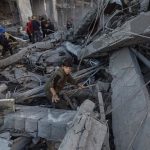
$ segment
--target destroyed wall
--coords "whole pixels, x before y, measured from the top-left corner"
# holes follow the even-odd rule
[[[13,24],[20,23],[20,20],[18,10],[17,4],[16,0],[12,1],[5,0],[1,0],[0,5],[0,24],[3,25],[9,25]]]
[[[45,16],[52,19],[53,21],[53,5],[52,0],[44,0],[46,1],[42,0],[31,0],[31,3],[33,15],[41,16]]]
[[[59,25],[61,25],[65,27],[66,25],[67,19],[72,19],[72,20],[74,24],[74,26],[77,26],[79,21],[80,22],[81,22],[84,16],[89,10],[89,9],[93,8],[94,5],[92,0],[84,1],[74,1],[72,0],[65,3],[66,2],[59,1],[57,0],[57,5],[58,17]]]
[[[28,140],[32,139],[31,145],[38,146],[39,139],[44,143],[49,143],[57,141],[62,142],[58,150],[76,150],[80,149],[91,150],[149,150],[150,144],[150,138],[149,99],[149,95],[147,86],[150,82],[148,77],[144,82],[142,71],[142,65],[150,66],[149,60],[150,56],[149,50],[150,50],[149,38],[150,34],[150,12],[143,13],[139,13],[139,10],[134,14],[129,11],[127,13],[122,11],[122,9],[115,12],[105,14],[104,8],[109,5],[101,3],[101,7],[92,9],[81,20],[76,28],[74,28],[74,35],[72,31],[59,30],[43,39],[43,41],[32,44],[30,43],[25,43],[25,47],[14,49],[14,53],[11,57],[8,54],[0,59],[0,77],[2,84],[0,84],[0,113],[3,115],[0,118],[0,131],[9,131],[11,137],[21,138],[26,135]],[[61,63],[64,58],[71,58],[73,61],[73,70],[72,77],[85,86],[81,88],[67,84],[61,92],[64,94],[62,100],[66,101],[68,105],[67,110],[58,109],[49,102],[44,91],[45,84],[53,73],[58,69]],[[96,28],[92,35],[88,29],[91,27]],[[92,26],[90,22],[98,22],[98,26]],[[68,6],[64,5],[62,7],[67,12]],[[1,140],[3,136],[0,134],[0,144],[5,140]],[[146,63],[138,65],[142,59]],[[116,0],[117,4],[122,6],[120,1]],[[6,139],[6,147],[10,141]],[[68,40],[68,36],[71,36],[71,41]],[[45,9],[43,2],[41,8]],[[67,18],[67,13],[62,13]],[[61,24],[65,20],[61,18]],[[71,14],[70,6],[68,12]],[[138,63],[136,56],[140,59]],[[118,8],[114,4],[114,9]],[[82,34],[81,40],[78,38]],[[39,6],[37,3],[37,9],[37,11]],[[145,46],[142,50],[141,46]],[[147,68],[145,70],[150,73]],[[64,105],[63,109],[67,109]],[[112,24],[115,24],[112,29]]]
[[[30,0],[17,0],[19,11],[22,23],[23,26],[25,26],[28,20],[28,17],[32,16],[32,12]]]
[[[89,9],[93,7],[93,5],[94,5],[92,0],[84,1],[73,1],[73,0],[65,2],[66,1],[52,0],[35,0],[31,0],[32,11],[34,15],[41,16],[45,16],[58,24],[58,28],[65,28],[66,26],[67,19],[72,19],[73,23],[76,25],[77,22],[81,21],[82,17],[86,14]]]
[[[148,150],[150,141],[149,139],[150,133],[148,127],[150,126],[149,111],[150,98],[148,92],[148,91],[144,82],[139,65],[136,58],[132,52],[127,48],[123,48],[118,51],[119,52],[114,52],[110,59],[110,70],[113,77],[113,80],[111,85],[112,89],[112,117],[114,137],[115,142],[116,150],[133,150],[131,149],[140,150]]]
[[[98,53],[103,52],[114,50],[123,47],[133,45],[137,43],[143,43],[147,40],[149,39],[145,38],[142,37],[141,34],[148,35],[150,34],[149,26],[150,22],[149,18],[150,16],[150,12],[145,12],[147,13],[142,13],[126,22],[120,27],[115,28],[117,29],[109,29],[111,30],[109,33],[105,34],[105,33],[101,36],[97,38],[84,48],[78,53],[78,57],[80,58],[84,57],[83,58],[91,56],[93,56]]]

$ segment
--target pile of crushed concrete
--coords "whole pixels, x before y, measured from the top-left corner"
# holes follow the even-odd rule
[[[44,150],[48,149],[57,150],[76,150],[80,149],[87,150],[149,150],[150,144],[149,140],[150,132],[149,128],[150,124],[149,116],[150,68],[150,23],[149,0],[140,2],[136,1],[129,2],[125,0],[122,4],[118,1],[108,2],[110,1],[97,2],[94,9],[90,10],[74,28],[67,31],[57,31],[42,41],[34,44],[31,44],[18,38],[20,46],[14,50],[16,52],[11,56],[8,55],[0,60],[0,144],[3,150],[11,149],[16,150],[28,149],[29,150],[40,149]],[[80,83],[84,85],[84,89],[78,89],[77,87],[67,84],[61,93],[65,93],[65,99],[69,105],[68,109],[56,109],[51,107],[44,91],[44,87],[50,76],[59,68],[62,60],[66,58],[73,59],[73,69],[72,76]]]

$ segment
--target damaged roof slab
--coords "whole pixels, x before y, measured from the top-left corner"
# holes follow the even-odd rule
[[[4,123],[2,127],[0,129],[4,130],[6,129],[10,129],[14,130],[23,131],[33,137],[39,137],[44,138],[50,140],[56,140],[61,141],[65,135],[67,130],[67,123],[73,120],[73,118],[76,113],[76,111],[63,110],[53,109],[36,106],[16,106],[17,111],[15,113],[11,113],[7,115],[4,116]]]
[[[150,18],[150,12],[146,12],[148,13],[143,13],[132,19],[128,21],[120,27],[117,28],[111,32],[107,34],[104,34],[95,40],[87,46],[80,51],[78,53],[78,58],[85,58],[90,56],[94,56],[94,55],[99,53],[117,49],[121,47],[124,47],[139,43],[143,43],[150,39],[148,38],[144,38],[139,35],[149,35],[150,33],[149,27],[150,25],[150,21],[149,16]]]
[[[150,134],[149,125],[150,127],[149,107],[149,100],[150,100],[148,91],[145,84],[139,65],[135,56],[128,48],[124,48],[119,51],[115,52],[114,52],[110,58],[110,70],[113,77],[113,80],[111,85],[113,94],[112,95],[112,117],[113,131],[115,140],[116,150],[129,150],[133,149],[138,150],[148,150],[150,146],[150,140],[149,138]]]

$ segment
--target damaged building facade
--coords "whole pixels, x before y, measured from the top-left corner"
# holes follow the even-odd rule
[[[93,0],[78,0],[74,1],[74,0],[69,1],[53,0],[7,0],[2,0],[0,4],[1,9],[1,13],[0,16],[2,17],[1,20],[2,20],[1,24],[7,25],[11,24],[15,24],[19,23],[23,25],[24,26],[28,20],[28,17],[31,17],[32,15],[41,16],[45,16],[45,17],[50,19],[54,22],[55,22],[58,27],[58,28],[65,27],[67,20],[70,19],[75,23],[81,19],[87,12],[89,9],[93,7]],[[7,9],[7,13],[3,13],[5,9],[6,11]]]
[[[53,33],[47,36],[39,42],[32,44],[25,40],[12,34],[12,37],[17,41],[17,46],[13,49],[14,53],[13,55],[6,54],[6,56],[0,58],[0,149],[5,150],[21,150],[25,149],[30,150],[118,150],[149,150],[150,148],[150,86],[150,26],[150,0],[135,0],[131,1],[125,0],[114,0],[110,1],[88,0],[67,1],[55,0],[13,0],[9,1],[3,0],[3,9],[7,7],[8,13],[6,17],[3,11],[0,11],[3,17],[4,21],[11,22],[12,15],[11,11],[16,8],[18,14],[13,17],[19,17],[22,24],[26,23],[28,16],[35,15],[41,16],[44,15],[56,22],[58,29]],[[61,92],[63,95],[60,100],[67,101],[67,109],[58,109],[50,103],[46,96],[45,90],[45,85],[51,77],[61,66],[62,62],[66,58],[72,59],[73,67],[71,75],[79,84],[83,85],[82,89],[67,83]],[[64,27],[68,18],[72,18],[74,27],[67,30]]]

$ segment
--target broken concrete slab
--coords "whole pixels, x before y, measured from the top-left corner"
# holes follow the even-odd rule
[[[42,109],[42,110],[36,113],[37,114],[31,114],[27,119],[26,117],[25,126],[25,131],[34,137],[38,137],[38,131],[39,133],[38,128],[38,121],[44,117],[45,117],[47,113],[47,109]]]
[[[11,144],[11,142],[6,139],[0,138],[0,140],[1,150],[11,150],[10,146]]]
[[[140,4],[140,12],[144,11],[144,12],[148,11],[149,5],[149,0],[139,0]]]
[[[16,102],[20,103],[18,102],[23,102],[23,100],[24,100],[31,96],[35,94],[39,94],[38,93],[43,91],[44,89],[44,85],[40,86],[39,86],[35,88],[22,93],[14,93],[12,97],[16,99]]]
[[[76,25],[74,31],[74,38],[77,39],[79,37],[83,37],[87,34],[89,30],[89,26],[90,26],[92,21],[93,23],[96,17],[97,9],[98,8],[94,8],[88,12],[82,19],[83,20],[78,22],[80,23]]]
[[[5,78],[14,83],[19,83],[21,84],[25,82],[28,83],[28,82],[32,83],[31,82],[37,86],[42,84],[40,83],[43,82],[47,79],[45,78],[47,77],[39,75],[28,71],[27,70],[25,67],[14,67],[12,68],[8,67],[2,71],[1,72],[0,74],[4,76]],[[32,88],[34,88],[33,86]]]
[[[13,55],[1,60],[0,61],[0,68],[5,67],[9,65],[11,65],[17,62],[22,59],[26,54],[27,56],[27,53],[31,53],[32,50],[33,52],[37,49],[34,48],[38,48],[47,49],[54,48],[54,44],[52,43],[50,42],[52,41],[47,41],[45,42],[40,42],[33,44],[30,45],[21,49],[18,53],[14,54]]]
[[[66,50],[75,56],[77,56],[78,52],[81,51],[81,46],[79,45],[75,45],[70,42],[65,42],[63,45],[65,46]]]
[[[23,48],[17,53],[4,59],[0,60],[0,68],[5,67],[14,63],[18,61],[23,58],[23,57],[27,52],[31,51],[31,48],[35,46],[29,46],[24,48]]]
[[[124,48],[114,53],[113,53],[110,59],[110,70],[113,77],[113,80],[111,85],[112,89],[112,121],[114,137],[115,142],[116,150],[129,150],[133,149],[140,150],[148,150],[150,146],[150,142],[148,136],[150,136],[150,131],[148,128],[150,125],[149,109],[150,107],[149,101],[150,99],[147,88],[143,85],[145,85],[142,74],[141,73],[139,65],[135,56],[128,48]]]
[[[149,40],[150,40],[149,38],[140,37],[139,35],[150,35],[150,29],[149,31],[150,22],[149,18],[150,16],[150,12],[146,12],[148,13],[143,13],[132,19],[128,21],[120,27],[117,28],[111,32],[107,34],[104,34],[91,43],[80,51],[78,54],[78,57],[79,59],[89,57],[96,55],[96,56],[100,53],[118,49],[119,48],[132,45],[139,43],[144,43]]]
[[[105,136],[107,131],[107,129],[106,125],[101,123],[93,117],[92,117],[94,112],[93,111],[95,104],[91,101],[87,100],[83,102],[83,103],[80,107],[76,115],[73,120],[72,124],[59,148],[59,150],[75,150],[79,149],[92,150],[92,149],[96,150],[100,150],[104,141]],[[94,142],[93,140],[94,138]]]
[[[76,111],[62,110],[52,109],[36,106],[18,106],[15,108],[18,110],[14,113],[13,113],[4,116],[4,122],[0,129],[2,130],[9,129],[15,130],[29,134],[32,137],[38,137],[45,138],[49,140],[53,139],[57,141],[61,141],[65,135],[67,130],[67,123],[73,120],[73,118],[76,113]]]
[[[38,125],[38,136],[49,140],[60,141],[63,139],[67,131],[67,124],[71,121],[72,121],[75,114],[75,111],[63,110],[49,109],[48,111],[48,115],[43,118],[39,120]]]

